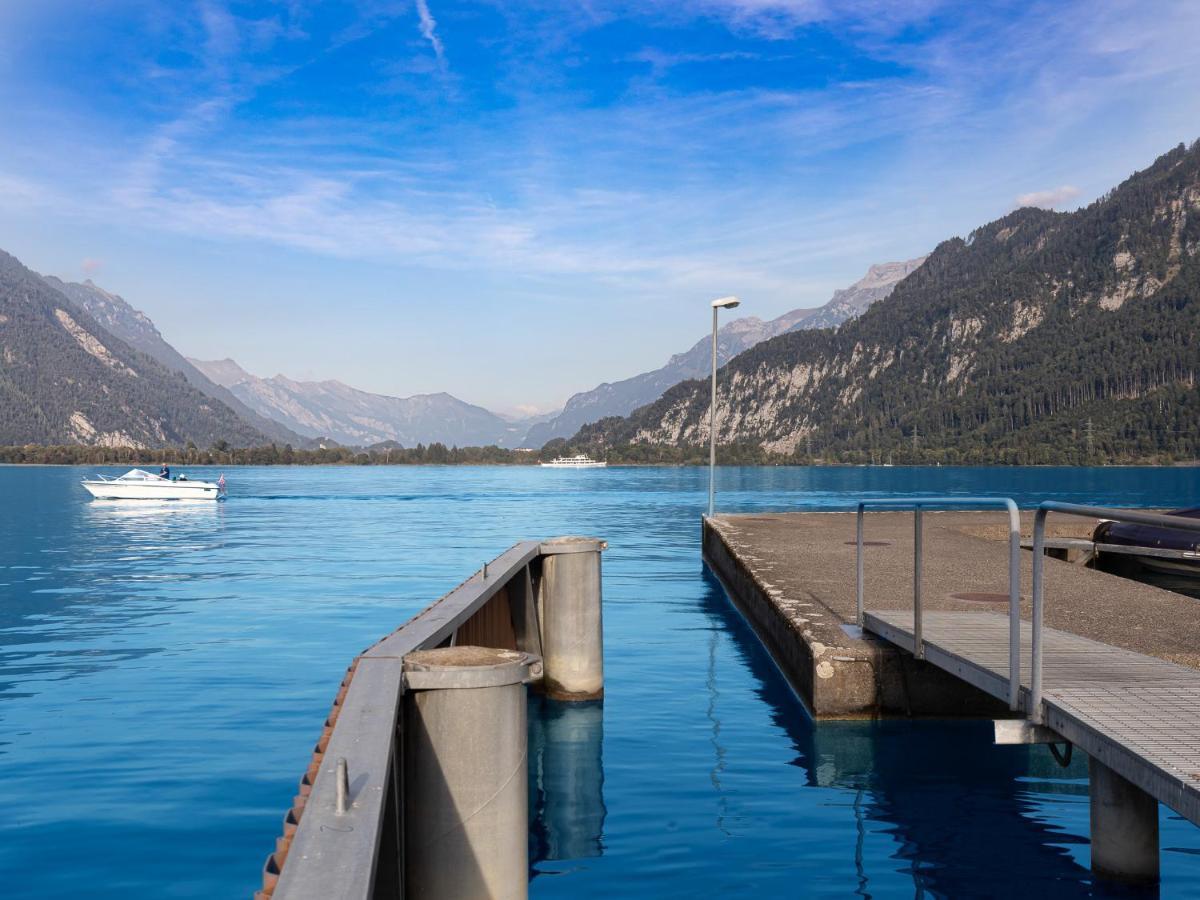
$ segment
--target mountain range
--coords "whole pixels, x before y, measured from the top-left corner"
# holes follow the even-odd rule
[[[708,370],[710,347],[706,337],[658,369],[573,396],[562,412],[513,421],[444,393],[395,397],[365,392],[337,381],[298,381],[282,375],[260,379],[231,360],[203,361],[186,358],[165,339],[148,315],[89,280],[79,283],[35,274],[7,255],[3,263],[7,279],[0,283],[0,303],[20,305],[17,299],[37,296],[43,316],[25,319],[6,313],[8,343],[0,380],[13,402],[3,415],[0,443],[53,442],[154,446],[191,442],[203,447],[222,440],[235,446],[269,442],[303,447],[325,442],[354,446],[440,444],[463,446],[537,447],[602,416],[628,412],[683,380]],[[798,328],[834,325],[855,316],[888,293],[900,279],[920,265],[919,260],[872,266],[867,276],[818,309],[797,309],[768,322],[749,316],[729,322],[719,331],[719,354],[722,362],[770,337]],[[63,351],[22,361],[16,348],[28,350],[47,342]],[[109,368],[92,384],[84,384],[73,377],[101,361]],[[134,402],[146,384],[163,379],[148,409]],[[102,397],[127,396],[127,402],[105,407]]]
[[[716,421],[718,441],[758,443],[777,453],[853,461],[895,453],[903,459],[1039,463],[1189,453],[1195,446],[1200,409],[1196,378],[1200,365],[1200,146],[1199,142],[1172,150],[1092,204],[1069,214],[1025,207],[940,246],[882,302],[835,330],[794,331],[765,341],[732,359],[721,371]],[[571,443],[599,447],[636,443],[684,446],[707,443],[710,400],[707,382],[693,379],[627,416],[610,418],[582,428]]]
[[[390,441],[409,447],[437,442],[452,446],[517,446],[526,429],[476,405],[469,404],[446,393],[425,394],[402,398],[360,391],[336,380],[314,382],[293,380],[282,375],[264,379],[250,374],[231,359],[204,361],[192,359],[187,361],[210,380],[231,392],[238,401],[262,416],[283,424],[293,431],[310,438],[325,438],[348,446],[363,446]]]
[[[1195,446],[1200,410],[1195,379],[1200,357],[1200,146],[1175,148],[1089,206],[1068,214],[1027,207],[939,245],[929,257],[877,266],[818,310],[795,310],[768,322],[751,317],[730,321],[718,333],[722,372],[717,438],[799,458],[862,461],[895,455],[914,461],[985,462],[1089,461],[1097,451],[1109,459],[1189,455]],[[0,251],[0,443],[70,443],[135,446],[289,443],[308,447],[321,439],[353,445],[431,444],[535,446],[573,427],[572,445],[602,449],[631,445],[699,446],[707,440],[709,339],[702,339],[658,369],[573,396],[562,412],[545,421],[512,421],[443,393],[390,398],[334,382],[255,377],[230,360],[204,362],[183,358],[142,312],[89,281],[78,284],[39,275]]]
[[[655,400],[671,387],[683,381],[703,376],[711,370],[711,335],[697,341],[688,351],[673,355],[663,367],[613,383],[604,383],[591,390],[573,395],[557,416],[531,427],[525,439],[525,446],[541,447],[551,439],[569,437],[586,424],[610,416],[621,416]],[[925,257],[910,260],[872,265],[864,277],[848,288],[837,290],[830,301],[818,308],[795,309],[769,321],[750,316],[735,319],[718,329],[718,363],[722,365],[738,354],[770,338],[796,330],[835,327],[861,314],[874,303],[888,296],[896,284],[920,266]]]

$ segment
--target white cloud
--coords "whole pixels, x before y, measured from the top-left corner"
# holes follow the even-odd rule
[[[1014,206],[1018,208],[1023,207],[1034,207],[1052,209],[1062,206],[1079,197],[1081,193],[1080,189],[1071,185],[1064,185],[1046,190],[1023,193],[1016,197]]]
[[[443,44],[436,32],[437,24],[430,11],[427,0],[416,0],[416,5],[419,17],[421,34],[431,44],[437,59],[439,68],[445,73],[447,66]]]

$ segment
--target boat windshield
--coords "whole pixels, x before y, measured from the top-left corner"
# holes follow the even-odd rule
[[[159,476],[140,469],[134,469],[119,477],[119,481],[159,481],[164,480]]]

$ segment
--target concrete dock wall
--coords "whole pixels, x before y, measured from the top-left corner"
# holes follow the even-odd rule
[[[706,518],[703,522],[702,547],[704,561],[724,585],[730,597],[753,628],[793,687],[815,718],[844,719],[883,716],[1007,716],[1007,708],[984,693],[886,643],[860,634],[810,594],[802,591],[786,591],[765,580],[771,568],[770,563],[730,544],[737,527],[728,521]],[[788,561],[803,577],[805,560],[795,553]],[[811,571],[811,578],[825,578],[829,573]],[[853,568],[844,573],[853,589]]]

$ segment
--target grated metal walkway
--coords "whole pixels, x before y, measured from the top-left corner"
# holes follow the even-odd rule
[[[1046,627],[1043,631],[1043,705],[1046,725],[1193,823],[1200,825],[1200,671]],[[982,612],[924,611],[923,626],[926,660],[1000,699],[1008,701],[1008,616]],[[864,629],[912,653],[914,647],[912,610],[866,611]],[[1031,627],[1022,621],[1021,707],[1028,711]]]

